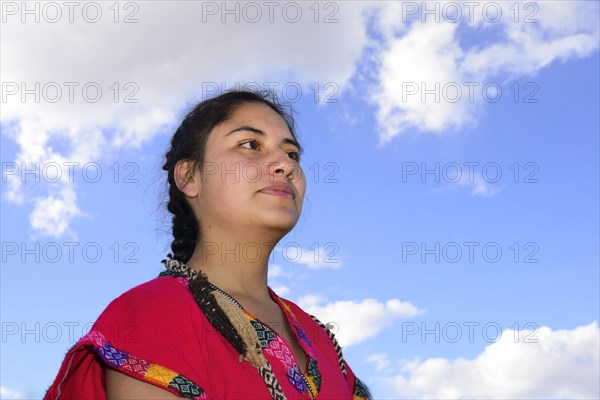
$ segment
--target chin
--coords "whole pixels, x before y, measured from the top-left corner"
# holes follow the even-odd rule
[[[295,216],[288,215],[284,216],[286,217],[280,215],[262,219],[260,224],[271,229],[284,232],[284,234],[292,230],[296,224],[299,219]]]
[[[274,223],[267,225],[270,227],[275,230],[281,231],[285,234],[292,230],[296,224],[296,221],[291,222],[287,223],[281,221],[278,223]]]

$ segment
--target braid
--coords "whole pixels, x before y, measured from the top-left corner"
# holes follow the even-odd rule
[[[173,234],[174,239],[171,244],[171,248],[175,259],[186,262],[191,258],[199,235],[199,225],[194,215],[193,211],[175,184],[171,184],[170,191],[170,200],[167,206],[168,210],[173,214],[172,220]]]
[[[192,293],[198,305],[209,321],[227,340],[238,352],[241,356],[241,360],[246,355],[247,351],[246,345],[224,311],[219,305],[212,292],[212,288],[205,275],[201,274],[189,282],[189,289]]]
[[[168,211],[173,214],[172,223],[173,240],[171,244],[171,248],[175,259],[186,262],[191,258],[200,233],[198,221],[197,221],[192,209],[186,200],[183,194],[176,185],[174,174],[175,167],[178,161],[182,159],[186,150],[184,144],[186,138],[190,136],[189,125],[185,119],[174,135],[171,142],[171,148],[166,155],[166,161],[162,168],[168,172],[169,200],[167,207]]]
[[[210,283],[205,273],[192,269],[187,265],[174,258],[172,254],[168,254],[167,259],[161,260],[167,270],[160,274],[162,276],[167,276],[171,275],[185,277],[188,281],[188,289],[192,294],[196,302],[209,321],[230,343],[240,354],[240,361],[246,356],[247,348],[244,341],[224,310],[220,306],[214,294],[219,289]]]

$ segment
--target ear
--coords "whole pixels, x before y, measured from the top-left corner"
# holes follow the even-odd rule
[[[195,197],[199,194],[200,190],[200,180],[194,177],[193,165],[191,161],[187,160],[181,160],[176,163],[174,171],[174,179],[177,186],[180,191],[187,197]]]

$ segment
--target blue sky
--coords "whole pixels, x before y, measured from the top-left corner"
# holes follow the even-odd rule
[[[292,23],[275,12],[273,21],[249,22],[250,12],[239,5],[240,23],[198,2],[135,2],[116,17],[104,2],[103,17],[93,25],[76,12],[72,24],[65,17],[53,24],[41,4],[39,24],[30,16],[22,23],[20,5],[3,6],[2,45],[2,140],[1,398],[40,398],[54,377],[65,353],[113,298],[160,273],[170,240],[168,216],[162,207],[164,183],[160,167],[170,136],[186,110],[217,84],[229,88],[236,82],[258,82],[260,87],[275,86],[284,99],[292,100],[305,153],[302,163],[308,183],[302,218],[274,251],[269,280],[275,291],[336,326],[346,359],[377,398],[597,398],[599,365],[599,98],[598,7],[597,2],[479,2],[471,22],[463,2],[461,18],[445,13],[449,3],[428,2],[432,14],[427,18],[417,2],[332,2],[316,16],[308,3],[302,3],[303,17]],[[40,102],[31,94],[21,98],[22,87],[33,89],[40,82]],[[65,82],[75,82],[74,100],[70,103]],[[64,93],[54,104],[53,81]],[[97,86],[103,90],[98,102],[89,101]],[[121,23],[129,13],[139,22]],[[77,163],[70,180],[68,162]],[[35,172],[25,175],[24,162]],[[123,102],[128,93],[137,103]],[[325,14],[337,20],[324,24]],[[503,9],[496,22],[495,7]]]

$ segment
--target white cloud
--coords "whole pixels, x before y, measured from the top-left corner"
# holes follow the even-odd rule
[[[595,399],[600,397],[598,378],[600,374],[600,332],[596,321],[586,326],[581,326],[571,330],[553,330],[543,325],[535,334],[536,343],[531,335],[531,331],[523,330],[516,333],[511,330],[504,331],[498,341],[486,347],[484,351],[473,359],[460,358],[452,360],[444,358],[431,358],[424,361],[415,360],[402,362],[402,372],[392,378],[382,378],[381,383],[387,387],[388,395],[394,398],[436,398],[443,399],[470,398],[484,399],[491,398],[505,399],[534,398],[562,398]]]
[[[276,250],[287,263],[295,265],[299,264],[310,269],[339,269],[343,264],[342,260],[339,254],[339,246],[334,242],[328,242],[323,245],[306,248],[302,248],[298,243],[288,243],[283,246],[277,246]],[[270,266],[269,277],[276,277],[280,276],[288,278],[293,275],[287,266],[288,272],[285,272],[283,267],[279,265]]]
[[[413,317],[425,311],[408,302],[403,302],[397,299],[391,299],[384,302],[380,302],[374,299],[366,299],[359,302],[351,301],[337,301],[325,304],[322,298],[316,295],[308,295],[299,299],[298,304],[308,312],[314,315],[325,324],[331,323],[334,327],[333,331],[341,346],[350,346],[361,342],[375,335],[398,319]]]
[[[273,291],[279,296],[285,296],[291,292],[291,290],[288,286],[275,283],[272,287]]]
[[[483,197],[489,197],[493,196],[503,189],[504,186],[495,187],[481,177],[475,177],[472,182],[467,180],[467,181],[462,180],[458,183],[471,189],[470,194],[473,195]]]
[[[383,353],[377,353],[375,354],[370,355],[364,360],[368,363],[374,364],[375,368],[376,371],[379,372],[384,371],[390,364],[390,362],[387,355]]]
[[[10,400],[25,399],[26,397],[25,393],[22,392],[18,390],[12,389],[2,386],[0,386],[0,399]]]
[[[34,202],[34,208],[29,218],[31,225],[35,231],[47,236],[55,237],[59,237],[68,232],[70,222],[76,217],[82,215],[81,211],[77,208],[76,199],[76,194],[72,186],[64,185],[59,191],[48,196],[37,198]]]
[[[599,42],[598,3],[586,1],[550,2],[490,2],[501,8],[501,18],[494,23],[494,12],[484,13],[483,8],[486,3],[477,3],[471,14],[467,5],[462,6],[462,17],[455,22],[442,11],[448,2],[436,2],[432,4],[412,2],[417,10],[399,9],[397,4],[383,5],[383,15],[395,12],[399,19],[414,12],[413,18],[407,19],[408,28],[394,31],[390,17],[382,18],[379,27],[384,36],[378,76],[379,82],[371,97],[378,107],[377,117],[381,144],[386,143],[396,136],[412,129],[443,134],[459,128],[475,124],[485,105],[495,101],[495,88],[499,87],[507,99],[509,91],[509,80],[537,74],[539,70],[558,60],[565,61],[572,58],[586,57],[598,49]],[[474,36],[486,32],[486,42],[464,45],[464,37]],[[433,10],[436,4],[440,12],[428,16],[423,15],[425,9]],[[537,23],[525,22],[537,19]],[[473,15],[473,23],[468,19]]]
[[[527,6],[527,0],[516,3],[501,2],[503,17],[500,21],[503,31],[502,40],[480,48],[474,46],[470,48],[462,63],[465,73],[472,76],[493,77],[502,72],[513,76],[524,75],[534,75],[542,68],[557,60],[566,60],[570,58],[587,56],[597,49],[599,28],[598,17],[599,10],[597,2],[581,1],[571,1],[567,2],[555,1],[537,3],[535,7]],[[481,27],[487,24],[480,17],[475,26]],[[516,14],[517,7],[520,11]]]
[[[278,282],[278,278],[288,278],[292,276],[291,272],[286,272],[281,265],[277,264],[271,264],[268,268],[268,272],[269,286],[274,290],[277,295],[281,296],[285,296],[291,292],[291,290],[289,286],[282,284]]]
[[[118,22],[134,11],[139,23],[115,23],[114,5],[100,2],[102,17],[96,24],[84,21],[82,5],[74,8],[74,23],[69,22],[69,8],[59,2],[44,12],[45,3],[38,2],[28,8],[39,7],[41,21],[36,23],[31,13],[22,24],[21,2],[11,3],[12,11],[4,13],[1,42],[3,56],[0,62],[2,89],[2,121],[4,134],[20,146],[14,161],[45,164],[55,159],[85,163],[112,156],[121,148],[139,148],[165,128],[169,130],[177,123],[183,107],[203,98],[203,89],[219,87],[232,88],[235,82],[259,82],[264,87],[276,83],[275,91],[282,95],[282,89],[287,82],[301,84],[301,96],[313,98],[316,86],[323,92],[325,84],[332,81],[342,92],[355,69],[356,63],[367,40],[362,14],[367,4],[330,3],[335,7],[309,8],[310,3],[302,3],[302,16],[298,22],[289,22],[295,11],[281,4],[273,10],[273,22],[269,20],[269,9],[263,7],[261,20],[257,23],[245,22],[254,16],[242,1],[227,6],[240,7],[241,22],[234,22],[235,16],[220,13],[226,3],[176,2],[157,2],[128,3],[136,7],[121,6]],[[74,191],[70,182],[34,187],[18,177],[9,177],[4,199],[34,207],[30,219],[38,222],[33,227],[38,233],[53,235],[68,231],[69,222],[77,216],[79,198],[65,194]],[[59,229],[48,229],[49,221],[56,220],[56,215],[45,216],[31,199],[41,198],[37,204],[57,203],[56,191],[62,193],[60,209],[70,208],[74,211]],[[63,14],[57,24],[46,21],[55,17],[57,5]],[[217,14],[211,15],[204,7],[209,3],[218,6]],[[292,90],[283,94],[292,101],[297,94]],[[335,18],[337,23],[323,23],[326,17]],[[23,98],[23,89],[35,91]],[[227,23],[220,22],[222,17],[229,18]],[[127,96],[136,102],[124,102]]]
[[[471,117],[464,112],[465,102],[461,101],[454,103],[445,100],[440,96],[443,86],[451,82],[462,82],[457,80],[458,70],[458,59],[463,55],[455,37],[458,26],[454,24],[424,24],[414,23],[409,32],[397,39],[392,39],[381,55],[381,68],[379,72],[379,86],[372,98],[379,105],[377,117],[380,127],[380,138],[384,143],[390,140],[401,131],[414,127],[429,131],[441,131],[449,127],[456,127],[467,123]],[[426,94],[428,90],[433,90],[434,94]]]
[[[313,249],[303,249],[299,257],[294,262],[304,265],[310,269],[322,269],[326,268],[333,269],[339,269],[342,265],[342,261],[337,253],[338,247],[336,243],[324,246],[319,246]]]
[[[495,177],[484,177],[481,173],[467,174],[462,173],[455,182],[453,177],[451,177],[452,181],[436,187],[431,190],[431,192],[444,192],[458,189],[459,188],[463,188],[467,190],[470,195],[481,197],[491,197],[503,190],[507,186],[503,185],[500,185],[494,182]]]
[[[35,22],[30,14],[26,23],[21,22],[22,14],[5,13],[1,41],[0,79],[3,85],[2,113],[3,135],[13,139],[20,147],[13,161],[44,164],[56,159],[85,163],[116,156],[121,148],[139,148],[163,130],[170,131],[180,118],[183,108],[201,99],[204,88],[232,88],[235,82],[279,83],[278,92],[286,82],[299,82],[303,96],[314,97],[315,82],[325,97],[324,85],[331,81],[342,92],[347,90],[366,49],[371,46],[369,57],[378,66],[377,81],[370,97],[376,104],[381,144],[410,129],[443,133],[474,124],[482,107],[481,87],[477,87],[475,101],[470,101],[470,88],[465,82],[485,82],[493,78],[502,83],[510,76],[533,75],[552,62],[587,56],[598,48],[597,2],[532,2],[540,7],[535,16],[541,22],[532,24],[516,23],[510,7],[515,2],[501,2],[504,17],[495,25],[485,21],[479,8],[474,23],[419,22],[407,23],[402,20],[406,2],[324,2],[317,16],[311,3],[302,3],[302,17],[298,23],[287,22],[283,16],[281,3],[274,11],[274,22],[269,21],[269,10],[263,8],[260,23],[247,23],[254,10],[241,11],[241,22],[235,22],[232,14],[221,14],[222,2],[184,2],[170,3],[158,1],[136,3],[138,23],[115,23],[111,3],[101,3],[103,16],[99,23],[87,23],[82,17],[82,6],[74,10],[74,24],[68,21],[69,12],[62,3],[62,17],[58,23]],[[52,192],[68,193],[74,184],[62,181],[54,185],[37,187],[9,175],[4,199],[32,207],[31,221],[42,219],[33,199],[56,199]],[[77,196],[62,195],[64,206],[75,210],[63,229],[47,230],[48,223],[39,223],[33,228],[42,234],[57,235],[66,232],[79,207]],[[481,30],[499,31],[499,38],[479,45],[464,46],[462,36]],[[383,39],[378,44],[367,35],[368,20],[381,31]],[[441,101],[435,102],[432,95],[421,96],[424,88],[433,88],[440,83]],[[39,86],[40,102],[34,100],[35,94],[27,94],[22,100],[23,84],[28,91]],[[520,20],[528,16],[527,2],[519,2]],[[208,3],[218,8],[216,15],[202,13]],[[136,9],[120,8],[119,21]],[[308,263],[312,268],[331,267],[322,263]],[[456,90],[462,91],[459,101],[451,102]],[[97,102],[92,101],[98,87],[102,93]],[[236,2],[229,7],[246,7],[246,3]],[[329,15],[338,22],[322,23]],[[49,101],[60,92],[62,97],[56,102]],[[127,96],[136,102],[124,102]]]
[[[268,266],[268,274],[269,278],[279,277],[284,275],[283,269],[281,265],[277,264],[272,264]]]

